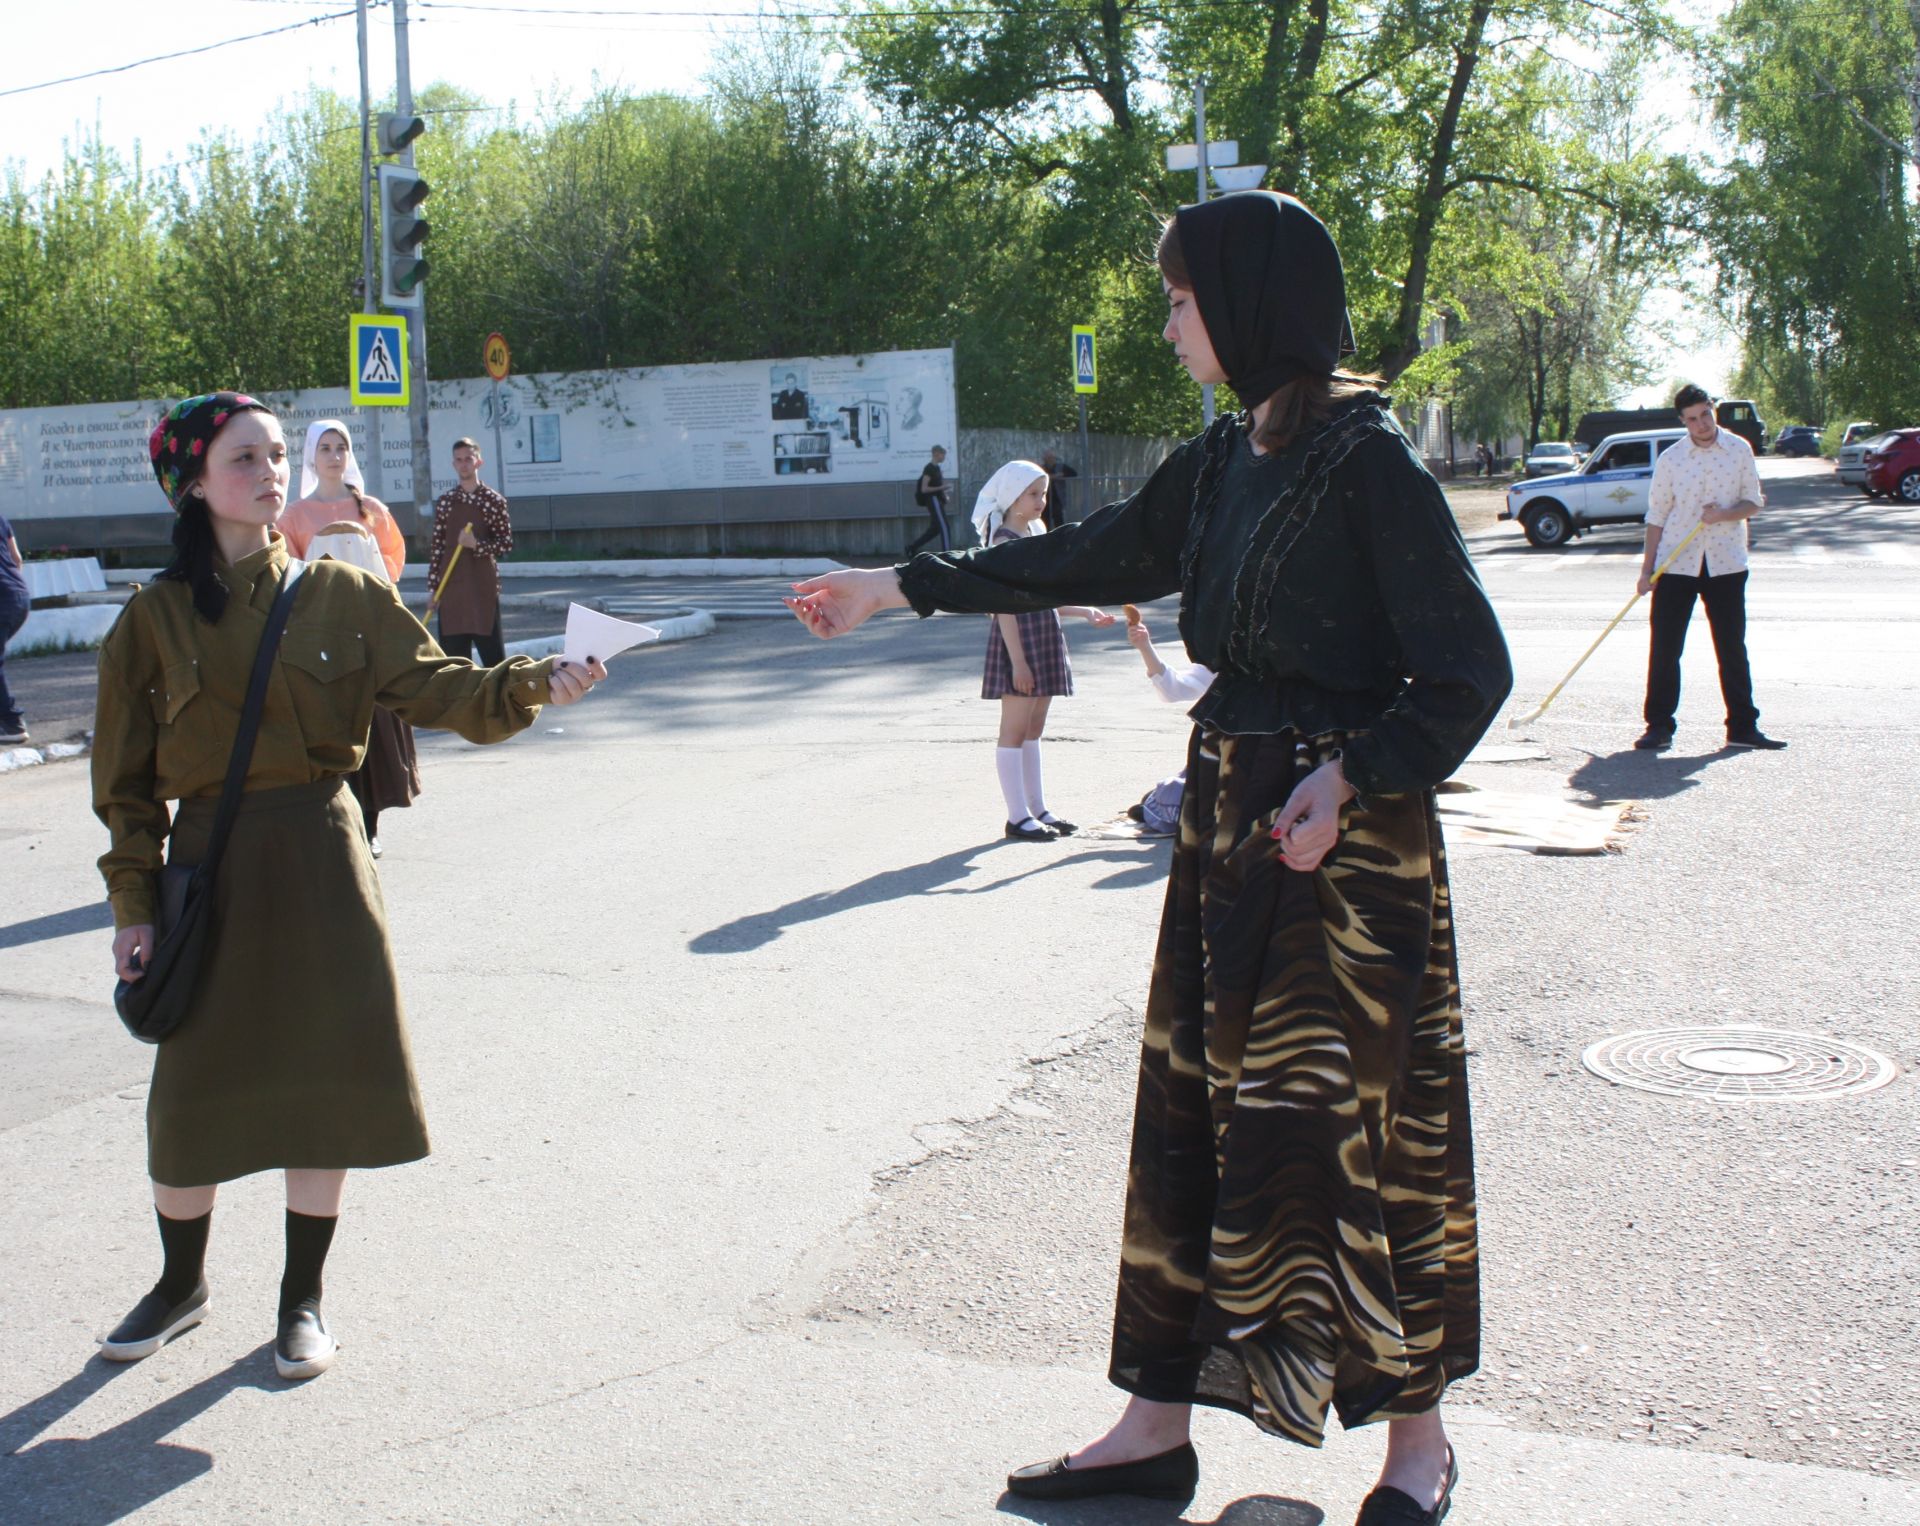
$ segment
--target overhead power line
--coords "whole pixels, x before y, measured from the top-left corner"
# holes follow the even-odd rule
[[[355,15],[354,8],[316,16],[251,34],[222,40],[34,84],[0,89],[0,99],[129,71],[156,63],[203,54],[223,48],[285,33]]]

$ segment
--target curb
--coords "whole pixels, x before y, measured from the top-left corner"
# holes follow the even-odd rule
[[[649,647],[665,643],[695,639],[714,634],[718,625],[712,613],[704,610],[689,610],[663,620],[650,622],[660,633],[659,641],[645,644]],[[537,658],[560,655],[566,642],[563,634],[505,643],[505,651],[509,656],[522,655]]]
[[[664,577],[710,577],[755,576],[809,577],[846,569],[846,563],[824,558],[675,558],[587,561],[506,561],[497,565],[501,578]],[[120,568],[105,572],[109,585],[152,581],[159,568]],[[428,566],[409,562],[402,569],[402,578],[426,578]]]
[[[82,743],[64,742],[47,744],[44,748],[29,746],[14,747],[0,750],[0,775],[31,767],[86,755],[90,750],[90,741]]]

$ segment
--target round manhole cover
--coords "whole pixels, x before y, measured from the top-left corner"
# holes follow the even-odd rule
[[[1732,1026],[1633,1031],[1594,1043],[1582,1054],[1583,1065],[1594,1074],[1613,1082],[1661,1094],[1724,1101],[1811,1099],[1865,1093],[1887,1084],[1897,1072],[1891,1060],[1865,1048],[1819,1035],[1756,1027]]]

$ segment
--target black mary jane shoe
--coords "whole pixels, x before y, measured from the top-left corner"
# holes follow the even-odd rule
[[[176,1304],[171,1304],[157,1290],[146,1294],[112,1332],[99,1341],[102,1358],[114,1362],[134,1362],[151,1355],[175,1338],[206,1318],[210,1308],[207,1284],[203,1279],[188,1296]]]
[[[1193,1498],[1198,1483],[1198,1460],[1191,1443],[1184,1443],[1174,1449],[1127,1463],[1098,1467],[1070,1468],[1066,1456],[1020,1468],[1007,1475],[1007,1488],[1011,1493],[1028,1498],[1048,1500],[1071,1500],[1113,1494],[1127,1494],[1155,1499],[1184,1502]]]
[[[1045,826],[1057,835],[1062,836],[1074,835],[1079,829],[1076,824],[1048,815],[1037,818]]]
[[[1354,1526],[1439,1526],[1450,1510],[1452,1494],[1459,1475],[1456,1457],[1449,1446],[1447,1472],[1441,1494],[1434,1508],[1430,1512],[1399,1488],[1383,1485],[1373,1490],[1363,1502]]]
[[[1029,817],[1018,824],[1011,822],[1006,824],[1004,836],[1009,839],[1033,842],[1045,842],[1054,840],[1057,834],[1035,818]]]

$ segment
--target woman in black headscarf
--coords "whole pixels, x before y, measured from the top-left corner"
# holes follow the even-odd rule
[[[1056,1499],[1122,1491],[1185,1499],[1198,1478],[1186,1427],[1194,1402],[1237,1410],[1271,1433],[1318,1446],[1331,1408],[1346,1425],[1390,1421],[1386,1468],[1359,1515],[1364,1526],[1437,1521],[1446,1511],[1456,1470],[1437,1409],[1446,1385],[1478,1365],[1476,1219],[1463,1035],[1445,862],[1433,793],[1483,734],[1511,686],[1507,648],[1443,496],[1392,419],[1377,380],[1338,369],[1352,348],[1339,255],[1325,227],[1296,199],[1249,192],[1179,211],[1157,254],[1171,310],[1164,334],[1195,381],[1229,384],[1245,407],[1178,448],[1135,496],[1043,538],[798,583],[790,606],[820,636],[840,635],[883,607],[999,613],[1182,595],[1179,628],[1192,657],[1220,676],[1194,709],[1188,780],[1146,1015],[1110,1375],[1133,1399],[1110,1433],[1066,1457],[1014,1472],[1013,1492]]]

